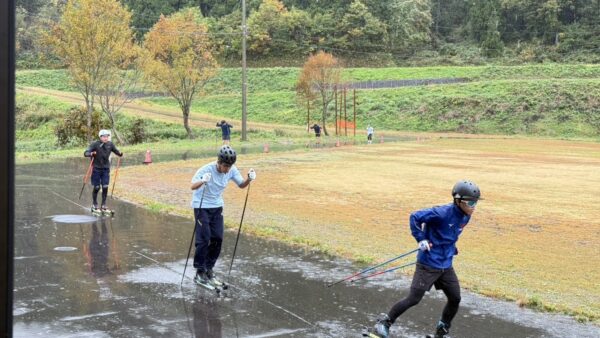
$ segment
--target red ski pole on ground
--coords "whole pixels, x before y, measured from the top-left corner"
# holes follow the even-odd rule
[[[113,194],[114,190],[118,175],[118,171],[120,167],[121,159],[121,157],[118,158],[117,167],[115,171],[115,175],[112,188],[111,191],[111,199],[113,199]]]
[[[419,250],[418,248],[405,253],[381,263],[371,267],[365,269],[358,272],[354,274],[331,284],[327,285],[327,287],[330,287],[343,282],[349,280],[362,274],[375,269],[382,266],[390,263],[418,251]]]
[[[379,275],[389,272],[391,272],[405,267],[416,264],[416,260],[415,262],[408,263],[403,265],[392,268],[382,271],[377,272],[372,274],[355,279],[351,280],[351,283],[353,283],[360,280],[373,277]]]
[[[80,200],[84,189],[88,179],[91,173],[92,168],[94,160],[94,159],[93,155],[92,158],[90,162],[90,164],[83,179],[83,184],[80,192],[79,199]]]

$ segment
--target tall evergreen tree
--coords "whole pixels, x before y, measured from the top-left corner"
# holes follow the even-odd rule
[[[387,35],[384,24],[378,19],[370,13],[369,9],[359,0],[355,0],[348,9],[340,22],[338,30],[345,33],[339,41],[342,47],[352,50],[352,51],[367,52],[374,50],[382,50],[387,42]]]
[[[120,1],[133,13],[132,22],[137,38],[140,39],[158,20],[161,14],[166,16],[185,8],[197,5],[195,0],[122,0]]]

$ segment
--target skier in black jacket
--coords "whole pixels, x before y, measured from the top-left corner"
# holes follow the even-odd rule
[[[99,133],[100,140],[92,142],[84,153],[84,157],[93,157],[93,171],[91,177],[91,182],[93,186],[92,198],[93,198],[92,212],[103,212],[107,211],[106,204],[110,175],[110,153],[113,152],[118,156],[122,157],[123,153],[117,149],[115,145],[110,141],[111,131],[103,129]],[[98,209],[97,196],[101,186],[102,188],[102,200],[101,209]]]

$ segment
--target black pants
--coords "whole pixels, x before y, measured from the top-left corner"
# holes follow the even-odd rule
[[[449,327],[459,308],[459,304],[461,299],[459,281],[453,268],[441,270],[432,268],[421,264],[417,264],[409,295],[405,298],[394,305],[391,309],[388,315],[392,323],[409,308],[419,303],[423,297],[426,291],[430,290],[431,286],[435,285],[436,289],[441,289],[445,294],[448,300],[446,305],[443,311],[441,320]]]
[[[220,254],[224,231],[224,226],[222,212],[222,207],[217,208],[195,208],[194,212],[196,224],[195,243],[194,268],[203,271],[211,270],[214,266]]]

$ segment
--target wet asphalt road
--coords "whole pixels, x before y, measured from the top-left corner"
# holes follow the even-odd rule
[[[14,331],[17,337],[360,337],[362,325],[372,325],[375,315],[386,311],[407,293],[410,280],[389,274],[357,285],[342,284],[327,289],[325,285],[360,269],[348,262],[298,248],[291,248],[276,242],[242,236],[230,282],[232,286],[226,297],[216,297],[213,293],[195,286],[191,280],[194,272],[188,264],[187,278],[180,284],[193,224],[190,220],[157,214],[116,200],[109,202],[116,213],[115,218],[94,218],[88,211],[91,187],[86,187],[82,201],[77,200],[86,163],[81,158],[54,164],[37,164],[17,167],[15,250]],[[464,292],[462,305],[452,327],[452,337],[600,337],[600,329],[596,326],[580,324],[568,317],[537,313],[506,302],[496,301]],[[418,305],[405,313],[393,328],[392,337],[421,337],[432,332],[445,303],[442,292],[432,292]],[[216,269],[225,280],[236,233],[227,231],[222,255]]]

